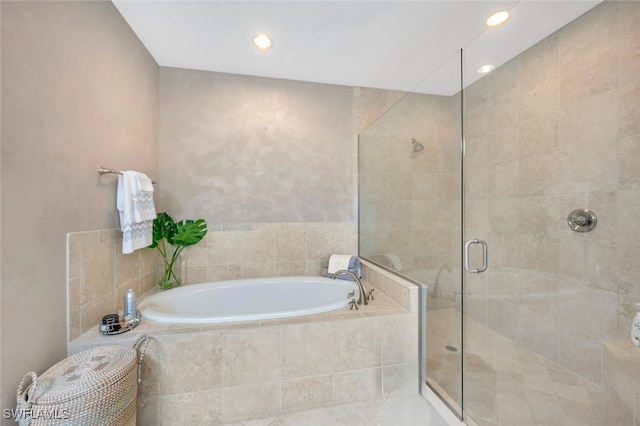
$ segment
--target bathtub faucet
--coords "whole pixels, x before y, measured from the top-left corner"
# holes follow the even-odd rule
[[[362,305],[360,304],[368,305],[367,297],[365,295],[365,291],[360,279],[352,272],[348,270],[339,270],[332,274],[331,279],[336,279],[337,276],[344,274],[350,275],[355,280],[358,285],[359,289],[359,295],[358,299],[357,304]]]

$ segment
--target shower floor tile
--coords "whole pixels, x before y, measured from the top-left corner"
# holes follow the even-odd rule
[[[477,426],[577,425],[586,426],[602,424],[600,409],[601,399],[600,386],[582,378],[563,367],[533,352],[476,322],[466,319],[465,330],[471,330],[465,342],[465,395],[466,413]],[[447,345],[460,347],[460,314],[452,309],[427,311],[427,370],[428,382],[441,390],[455,407],[461,396],[461,376],[462,360],[460,351],[453,352],[446,349]]]

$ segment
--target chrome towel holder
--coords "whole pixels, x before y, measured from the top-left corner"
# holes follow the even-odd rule
[[[97,170],[97,171],[99,175],[110,174],[121,174],[123,173],[114,169],[110,169],[100,166]]]
[[[113,169],[105,168],[101,166],[99,167],[98,167],[97,171],[99,175],[110,174],[115,174],[122,175],[122,172],[115,169]],[[152,180],[152,184],[156,184],[156,182]]]

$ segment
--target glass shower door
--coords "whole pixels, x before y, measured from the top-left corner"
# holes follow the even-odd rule
[[[629,127],[628,100],[615,84],[603,85],[594,75],[619,78],[606,67],[612,62],[597,57],[606,51],[610,58],[633,58],[629,45],[640,46],[637,27],[630,23],[640,14],[639,2],[604,2],[464,89],[464,241],[484,240],[488,246],[488,267],[483,273],[464,272],[464,413],[478,424],[498,426],[568,424],[591,425],[631,425],[633,421],[616,421],[622,403],[615,399],[606,413],[607,392],[611,393],[611,343],[632,347],[627,334],[640,277],[640,269],[627,266],[638,264],[637,226],[631,228],[629,219],[639,211],[638,128]],[[469,244],[469,269],[481,269],[484,262],[482,244]],[[476,74],[478,64],[471,64],[472,45],[465,49],[469,75]],[[586,209],[597,214],[597,225],[589,230],[587,217],[579,215]],[[629,23],[625,31],[614,32],[622,18]]]
[[[425,281],[428,285],[425,340],[426,344],[426,383],[459,417],[463,417],[462,320],[462,247],[462,195],[461,191],[462,173],[462,88],[461,83],[462,61],[462,51],[456,54],[426,81],[434,85],[438,84],[447,89],[446,95],[448,104],[446,118],[440,120],[438,144],[431,153],[438,158],[432,169],[437,181],[434,197],[438,206],[437,231],[437,263],[432,275]]]
[[[450,59],[411,92],[405,95],[359,135],[358,145],[359,173],[359,250],[360,256],[421,286],[426,298],[422,326],[423,356],[421,362],[422,386],[430,386],[458,415],[462,417],[462,353],[461,226],[461,147],[462,131],[461,52],[456,52]]]
[[[488,235],[489,209],[488,182],[490,170],[488,163],[495,164],[496,158],[488,158],[487,147],[486,103],[484,105],[485,88],[481,80],[464,89],[464,125],[462,203],[463,225],[462,240],[463,272],[462,276],[463,296],[463,320],[462,327],[464,351],[463,358],[464,418],[491,425],[497,424],[497,400],[499,381],[501,377],[495,364],[494,350],[512,352],[506,343],[500,342],[497,348],[493,345],[498,339],[487,327],[489,311],[489,302],[487,296],[489,290],[488,277],[495,272],[494,245],[494,234]]]

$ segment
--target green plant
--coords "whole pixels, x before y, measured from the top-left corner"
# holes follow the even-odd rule
[[[185,247],[196,244],[201,241],[207,232],[207,225],[204,219],[192,220],[185,220],[176,223],[172,217],[165,212],[162,212],[157,215],[153,222],[153,242],[148,248],[157,248],[163,257],[165,269],[163,277],[159,282],[159,286],[163,289],[169,289],[175,286],[181,286],[180,280],[176,275],[173,269],[174,264]],[[173,253],[169,252],[171,247],[173,247]]]

